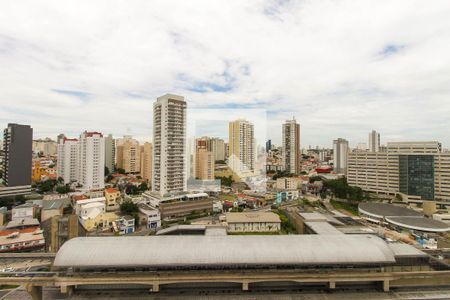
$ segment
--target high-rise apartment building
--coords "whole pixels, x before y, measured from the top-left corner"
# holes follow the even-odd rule
[[[358,143],[356,149],[358,151],[367,151],[367,144],[365,143]]]
[[[47,138],[43,139],[33,140],[32,146],[33,150],[33,153],[37,155],[48,156],[52,156],[56,155],[57,151],[57,143],[49,138]]]
[[[247,120],[239,119],[229,123],[229,161],[228,163],[231,168],[238,176],[243,177],[252,176],[255,171],[255,161],[256,153],[254,135],[254,125]]]
[[[10,123],[6,129],[4,129],[3,142],[3,149],[4,153],[3,160],[3,173],[2,178],[5,185],[10,187],[19,186],[31,186],[32,164],[32,146],[33,130],[29,125],[25,125]]]
[[[125,138],[119,147],[117,145],[117,167],[124,169],[126,173],[136,173],[140,172],[140,146],[138,141],[134,139],[130,138]]]
[[[214,180],[214,171],[215,161],[214,156],[212,152],[208,150],[208,140],[201,138],[196,141],[196,170],[195,168],[196,175],[196,179],[205,180]]]
[[[153,148],[151,143],[147,142],[146,142],[141,146],[140,155],[140,175],[145,181],[150,182],[151,182],[152,174],[152,156]]]
[[[105,165],[111,173],[114,171],[115,167],[115,153],[116,151],[115,140],[110,133],[109,135],[104,138],[105,140]]]
[[[379,152],[380,150],[380,134],[374,130],[371,130],[373,131],[369,133],[369,151],[372,152]]]
[[[65,134],[62,133],[57,136],[57,141],[56,139],[57,144],[61,143],[59,142],[65,139],[66,138]]]
[[[397,142],[387,143],[387,152],[353,152],[348,154],[348,173],[347,178],[350,185],[357,186],[366,191],[383,194],[394,195],[398,193],[402,193],[411,197],[415,197],[425,200],[433,200],[450,201],[450,153],[441,152],[441,143],[432,141],[434,142]]]
[[[284,169],[290,173],[295,174],[300,173],[300,126],[294,118],[291,120],[286,120],[282,127],[282,149],[283,165]]]
[[[65,184],[67,184],[78,180],[78,154],[79,148],[77,139],[71,139],[65,138],[60,140],[57,149],[57,176],[62,178]]]
[[[82,185],[82,188],[86,190],[103,189],[104,185],[105,147],[103,135],[98,132],[89,132],[85,131],[80,136],[78,143],[78,159],[77,163],[78,167],[78,183]]]
[[[229,157],[229,143],[224,143],[225,153],[225,159],[228,159]]]
[[[272,142],[270,139],[266,141],[266,149],[265,147],[266,152],[269,152],[272,148]]]
[[[349,147],[347,139],[339,138],[333,141],[333,157],[334,169],[336,173],[341,174],[346,174],[347,172],[347,156],[349,151]]]
[[[210,147],[211,147],[209,151],[213,153],[214,159],[216,161],[224,161],[225,159],[225,144],[223,139],[217,138],[211,138],[210,143]]]
[[[182,96],[168,94],[159,97],[153,106],[153,162],[152,191],[157,192],[162,196],[168,193],[182,192],[187,190],[187,184],[186,143],[186,114],[187,104]]]

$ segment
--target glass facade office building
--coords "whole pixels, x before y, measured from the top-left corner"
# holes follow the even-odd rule
[[[434,155],[399,155],[399,174],[400,192],[405,194],[419,196],[424,200],[434,200]]]

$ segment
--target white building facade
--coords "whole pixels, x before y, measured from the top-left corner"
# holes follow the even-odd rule
[[[57,149],[57,176],[62,178],[65,184],[67,184],[78,180],[78,168],[77,164],[78,156],[78,152],[79,148],[77,139],[71,139],[65,138],[60,140]]]
[[[84,190],[103,189],[104,187],[105,146],[103,135],[98,132],[85,132],[80,135],[80,138],[78,144],[78,183],[81,184]]]
[[[372,152],[379,152],[380,150],[380,134],[374,130],[371,130],[373,131],[369,133],[369,151]]]
[[[338,138],[338,139],[333,141],[333,157],[334,169],[336,173],[341,174],[346,174],[347,172],[347,157],[349,150],[349,148],[348,141],[342,138]]]
[[[167,94],[158,98],[153,107],[153,156],[152,167],[153,171],[152,182],[152,191],[158,193],[162,196],[166,194],[182,192],[187,190],[187,173],[186,150],[186,113],[187,105],[183,97],[177,95]]]

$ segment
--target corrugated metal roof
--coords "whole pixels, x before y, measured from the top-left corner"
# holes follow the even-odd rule
[[[385,203],[373,202],[367,202],[365,203],[360,203],[358,207],[361,212],[380,218],[391,216],[424,216],[420,213],[408,208],[394,205]]]
[[[428,218],[422,217],[412,217],[407,216],[403,217],[387,217],[386,220],[390,223],[406,228],[422,231],[429,232],[445,232],[450,231],[450,225],[444,222]]]
[[[54,261],[54,267],[67,267],[71,266],[86,267],[169,266],[201,266],[266,265],[280,264],[288,265],[329,264],[372,264],[394,263],[395,259],[392,251],[384,241],[376,236],[364,235],[295,235],[261,236],[144,236],[122,237],[81,237],[69,240],[60,249]]]
[[[330,235],[342,235],[343,233],[330,224],[326,222],[317,222],[313,221],[311,222],[305,222],[303,223],[307,226],[317,234]]]
[[[389,243],[389,246],[394,253],[395,257],[410,257],[410,256],[414,257],[423,256],[428,256],[425,253],[408,244],[400,243],[396,242],[398,243]]]

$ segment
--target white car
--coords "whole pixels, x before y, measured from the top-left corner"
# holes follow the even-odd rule
[[[0,272],[13,272],[14,270],[14,269],[10,267],[6,267],[8,268],[0,269]]]

